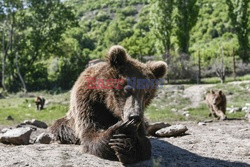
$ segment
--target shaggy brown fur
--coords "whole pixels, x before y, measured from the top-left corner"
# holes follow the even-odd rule
[[[106,61],[89,67],[79,76],[72,89],[71,93],[70,108],[67,114],[64,118],[57,120],[51,128],[52,133],[63,143],[77,143],[77,139],[79,139],[84,152],[88,153],[107,159],[114,160],[118,160],[124,163],[133,163],[142,160],[149,159],[151,156],[151,145],[149,140],[146,136],[145,132],[144,109],[148,106],[155,95],[156,89],[135,89],[129,85],[126,80],[127,77],[134,77],[142,79],[157,79],[162,77],[165,75],[167,66],[165,62],[151,62],[144,64],[130,57],[122,46],[113,46],[110,49],[106,57]],[[87,77],[92,77],[104,79],[124,79],[126,82],[121,82],[120,89],[87,89]]]
[[[37,106],[37,110],[42,110],[44,107],[45,101],[46,100],[42,97],[37,96],[35,100],[36,106]]]
[[[206,101],[210,110],[210,112],[209,116],[213,116],[221,120],[225,120],[226,118],[225,114],[226,112],[226,97],[224,93],[220,90],[218,91],[214,91],[212,90],[206,94]]]

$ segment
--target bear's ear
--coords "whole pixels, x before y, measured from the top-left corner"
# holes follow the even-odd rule
[[[219,95],[222,95],[222,90],[219,90]]]
[[[123,47],[118,45],[115,45],[110,48],[106,57],[108,63],[113,67],[119,67],[126,64],[127,60],[128,60],[128,56],[126,51]]]
[[[155,62],[156,61],[151,61],[146,63],[147,67],[149,67],[149,68],[152,72],[156,78],[161,78],[166,74],[167,68],[167,64],[164,62],[163,61],[159,61]]]
[[[209,91],[213,94],[215,94],[215,92],[213,90]]]

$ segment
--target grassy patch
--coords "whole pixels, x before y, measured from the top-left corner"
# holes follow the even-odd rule
[[[146,115],[147,119],[148,117],[150,121],[155,122],[162,121],[171,122],[178,121],[182,121],[186,120],[185,116],[182,115],[176,112],[173,112],[169,109],[171,108],[158,109],[158,108],[154,106],[150,106],[147,110],[145,115]]]
[[[34,93],[36,94],[45,96],[47,101],[48,101],[48,105],[45,105],[45,109],[37,112],[36,107],[34,102],[34,98],[17,97],[17,95],[10,95],[8,98],[4,99],[0,99],[0,124],[7,125],[14,125],[23,122],[24,120],[37,119],[43,121],[44,121],[49,124],[52,124],[52,122],[61,117],[64,116],[68,109],[68,105],[67,103],[69,102],[68,97],[68,93],[63,93],[58,95],[54,95],[43,93]],[[8,115],[9,116],[9,115],[13,117],[14,121],[5,120]]]
[[[55,120],[65,115],[68,109],[69,101],[69,92],[57,94],[55,94],[48,92],[32,92],[26,97],[19,94],[14,95],[10,95],[5,99],[0,99],[0,124],[11,125],[15,125],[25,120],[36,119],[43,121],[50,124]],[[164,87],[165,91],[159,97],[154,99],[151,105],[146,109],[145,114],[148,119],[153,122],[160,121],[164,121],[170,123],[176,121],[203,121],[212,118],[208,117],[209,113],[209,109],[205,103],[201,103],[199,107],[195,108],[188,109],[188,117],[184,116],[182,110],[190,105],[191,101],[183,96],[183,89],[172,90],[175,88],[170,85],[166,85],[169,87]],[[247,103],[249,103],[250,85],[249,83],[243,83],[237,84],[228,83],[224,84],[217,84],[208,89],[221,89],[226,94],[227,98],[227,106],[242,107]],[[44,96],[48,104],[46,105],[44,110],[40,111],[36,111],[36,107],[34,101],[34,97],[38,95]],[[227,118],[243,118],[245,114],[244,112],[239,112],[231,114],[227,113]],[[8,121],[4,119],[10,115],[14,118],[14,121]],[[185,89],[193,85],[184,85]],[[178,110],[178,112],[174,112],[173,110]]]
[[[162,97],[154,99],[152,103],[146,110],[145,114],[148,119],[153,122],[158,121],[164,121],[169,122],[178,121],[182,121],[186,120],[186,117],[181,114],[180,113],[171,111],[172,110],[180,110],[187,106],[190,102],[191,101],[187,98],[184,98],[181,91],[177,91],[173,92],[171,91],[167,91]]]
[[[209,115],[209,109],[207,105],[206,104],[202,104],[197,108],[193,108],[189,109],[189,113],[190,115],[188,119],[190,120],[200,122],[198,121],[203,121],[210,118]]]

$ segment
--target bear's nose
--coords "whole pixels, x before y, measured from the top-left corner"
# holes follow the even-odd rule
[[[133,120],[136,122],[140,122],[140,120],[141,120],[139,115],[130,115],[129,118],[130,121]]]

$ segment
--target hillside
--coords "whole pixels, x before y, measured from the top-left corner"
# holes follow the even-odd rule
[[[150,29],[150,13],[149,15],[150,5],[149,1],[143,0],[125,1],[107,0],[109,1],[99,0],[95,1],[89,0],[84,1],[70,0],[66,3],[73,6],[80,21],[81,28],[85,29],[90,38],[94,40],[94,53],[100,56],[104,55],[100,53],[110,45],[119,43],[122,44],[126,43],[126,40],[135,36],[141,25],[145,33],[149,33]],[[220,44],[221,44],[225,47],[226,51],[231,52],[233,47],[234,49],[238,48],[236,35],[234,35],[230,20],[227,13],[228,8],[224,0],[223,1],[209,0],[198,0],[197,3],[200,8],[198,20],[196,25],[191,32],[191,44],[190,51],[195,52],[200,51],[206,58],[204,61],[216,56],[218,52]],[[174,46],[176,41],[174,34],[172,40]],[[148,53],[155,54],[154,50]],[[130,46],[128,50],[133,53],[130,49]]]
[[[198,18],[196,23],[190,32],[190,43],[184,46],[189,46],[189,51],[185,58],[179,51],[180,48],[177,34],[178,28],[182,26],[177,24],[176,18],[177,9],[177,5],[173,4],[173,19],[170,21],[173,26],[170,37],[170,44],[169,55],[165,54],[166,50],[161,50],[163,43],[158,41],[159,38],[154,34],[159,31],[152,28],[159,23],[152,18],[159,17],[152,15],[153,11],[158,9],[153,4],[154,0],[125,0],[121,1],[117,0],[71,0],[55,1],[50,0],[46,1],[31,1],[29,5],[22,2],[10,1],[0,7],[0,27],[4,27],[3,32],[0,36],[3,41],[0,43],[2,62],[0,66],[4,75],[1,79],[5,85],[3,89],[16,92],[25,89],[25,83],[28,91],[33,91],[51,89],[58,91],[71,88],[78,75],[81,73],[91,59],[104,58],[109,47],[115,44],[119,44],[125,47],[131,56],[144,62],[151,59],[165,60],[169,65],[169,73],[167,77],[173,80],[180,79],[188,79],[192,81],[196,80],[198,59],[197,58],[200,54],[201,62],[201,77],[208,77],[215,76],[215,70],[211,69],[217,60],[218,63],[223,51],[225,58],[226,76],[232,75],[232,54],[234,49],[236,59],[237,75],[246,75],[250,70],[249,65],[243,64],[239,55],[239,42],[234,29],[228,16],[228,8],[225,0],[220,1],[212,0],[197,0],[196,4],[199,11]],[[15,36],[19,40],[12,40],[11,36]],[[21,78],[22,76],[24,83],[20,83]],[[15,25],[14,31],[10,28]],[[176,3],[181,1],[173,1]],[[250,24],[248,20],[248,28]],[[169,56],[166,60],[165,56]]]

